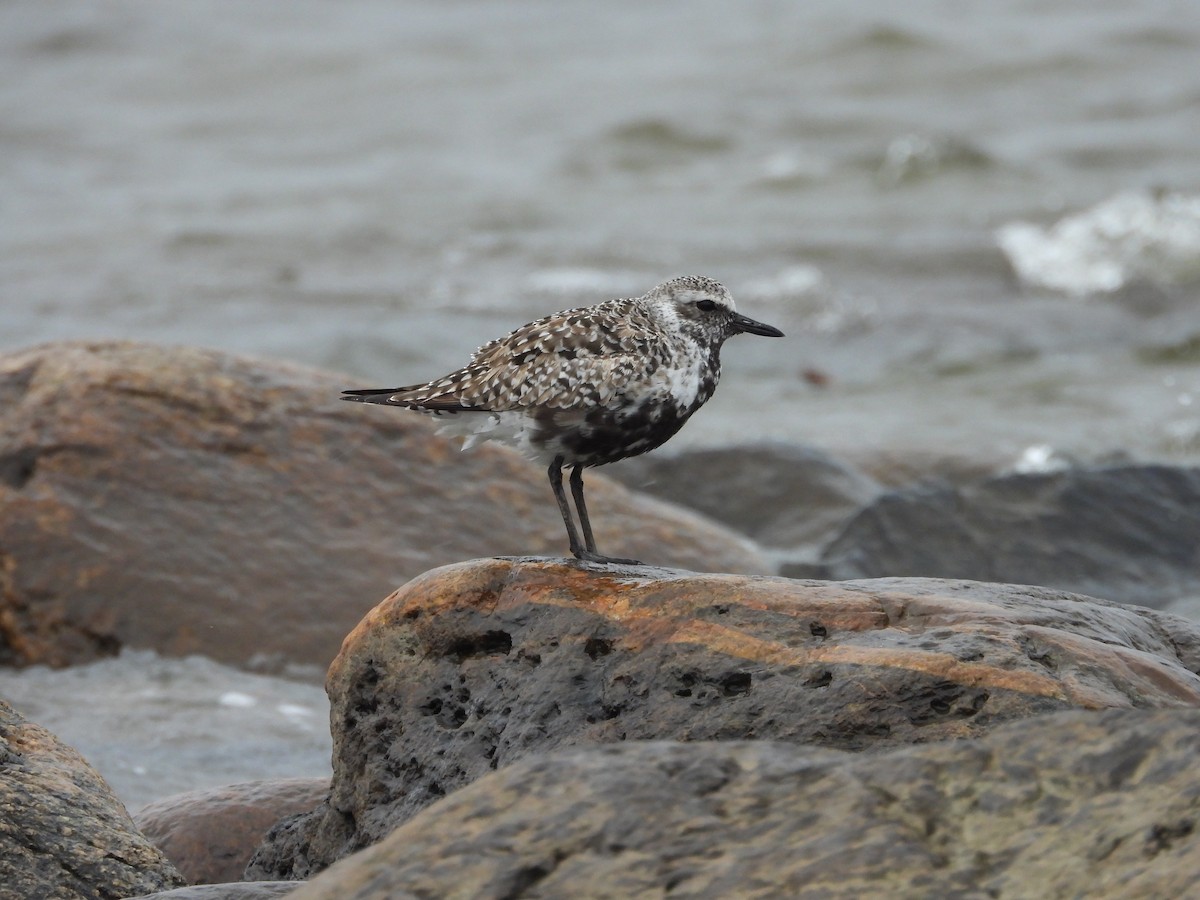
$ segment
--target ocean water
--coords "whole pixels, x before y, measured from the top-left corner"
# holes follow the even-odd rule
[[[639,2],[376,0],[196,0],[180,5],[130,0],[9,0],[0,6],[0,352],[50,340],[110,337],[203,345],[345,371],[349,387],[415,382],[458,367],[477,344],[552,310],[637,293],[677,273],[704,273],[727,283],[745,313],[783,328],[786,340],[735,339],[726,348],[723,386],[671,447],[773,439],[815,444],[851,460],[959,458],[989,467],[1035,470],[1070,460],[1139,459],[1200,460],[1200,3],[1001,0],[997,2]],[[320,688],[185,661],[132,655],[66,672],[0,672],[0,692],[91,757],[131,806],[177,790],[276,774],[324,774],[329,756]]]
[[[165,659],[150,651],[125,650],[117,657],[57,671],[39,665],[22,670],[0,669],[0,694],[30,721],[45,727],[78,751],[96,768],[131,812],[160,798],[187,791],[267,778],[327,777],[332,773],[328,699],[319,684],[243,672],[200,657]]]
[[[1044,445],[1075,458],[1200,458],[1200,5],[1177,2],[836,2],[658,3],[441,2],[205,0],[175,6],[127,0],[11,0],[0,11],[0,351],[52,339],[106,336],[200,344],[342,370],[358,385],[406,383],[445,373],[482,342],[547,311],[641,291],[674,274],[697,271],[724,280],[747,313],[787,330],[787,341],[736,340],[725,350],[726,383],[675,446],[767,438],[804,441],[850,456],[958,455],[1005,467]]]

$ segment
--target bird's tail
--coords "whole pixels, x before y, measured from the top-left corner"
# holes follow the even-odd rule
[[[438,390],[428,385],[417,385],[390,389],[361,389],[343,390],[341,399],[349,401],[395,406],[429,412],[441,412],[460,413],[466,411],[490,411],[487,407],[473,405],[463,401],[459,394],[452,390]]]
[[[386,389],[355,389],[343,390],[341,399],[348,401],[389,405],[395,405],[392,400],[395,395],[404,393],[412,388],[399,387]]]

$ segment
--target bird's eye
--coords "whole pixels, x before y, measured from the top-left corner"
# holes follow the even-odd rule
[[[714,300],[708,299],[698,301],[695,305],[698,309],[705,312],[710,312],[716,309],[717,305]]]

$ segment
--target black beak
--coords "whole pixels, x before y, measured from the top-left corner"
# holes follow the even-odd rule
[[[748,333],[771,337],[784,337],[783,332],[776,328],[737,313],[733,313],[732,324],[733,333]]]

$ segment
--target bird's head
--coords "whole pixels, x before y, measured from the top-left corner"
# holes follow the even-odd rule
[[[773,337],[784,336],[780,330],[740,314],[736,310],[732,296],[721,283],[703,276],[681,276],[658,285],[647,294],[647,299],[661,305],[668,316],[674,318],[682,330],[702,344],[718,346],[733,334],[748,333]]]

